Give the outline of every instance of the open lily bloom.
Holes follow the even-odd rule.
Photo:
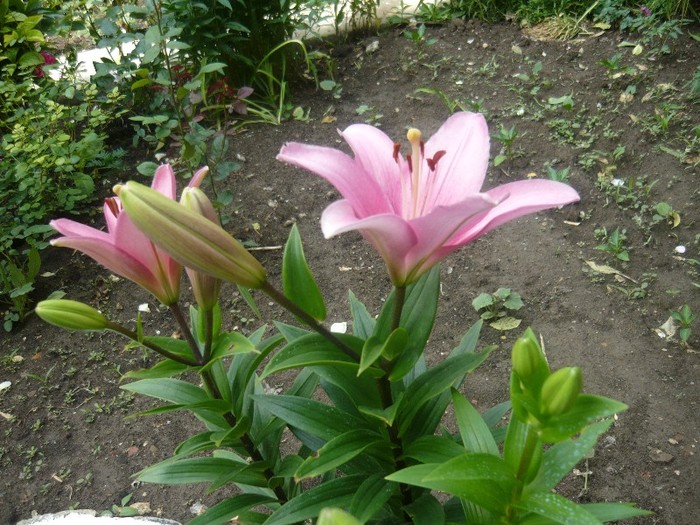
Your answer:
[[[182,267],[164,251],[154,245],[134,224],[127,214],[123,211],[119,197],[105,199],[104,214],[107,226],[107,232],[67,219],[51,220],[51,226],[64,236],[51,240],[51,245],[71,248],[84,253],[111,271],[136,283],[150,292],[163,303],[167,305],[175,304],[179,296]],[[151,187],[155,190],[173,200],[176,196],[176,181],[172,168],[168,165],[162,165],[157,168]],[[190,185],[200,183],[206,171],[200,169],[193,178]]]
[[[404,158],[400,152],[400,146],[375,127],[362,124],[352,125],[341,133],[353,152],[354,158],[334,148],[294,143],[285,144],[276,159],[304,168],[321,176],[334,185],[343,198],[328,206],[322,214],[321,225],[325,238],[356,229],[376,248],[384,260],[395,285],[403,286],[412,282],[447,255],[501,224],[527,214],[577,201],[579,197],[575,190],[562,183],[546,180],[526,180],[505,184],[485,192],[481,191],[488,165],[489,151],[489,135],[484,117],[480,114],[462,112],[452,115],[427,142],[423,142],[419,131],[413,128],[407,133],[412,152]]]

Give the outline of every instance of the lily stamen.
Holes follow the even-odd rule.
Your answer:
[[[410,128],[407,133],[407,138],[411,145],[412,151],[410,157],[407,157],[411,165],[412,185],[411,189],[413,206],[413,216],[417,216],[418,200],[420,177],[420,168],[423,155],[423,145],[421,139],[421,132],[415,128]]]

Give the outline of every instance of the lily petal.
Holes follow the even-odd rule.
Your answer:
[[[449,244],[462,245],[487,232],[507,222],[526,215],[554,207],[559,207],[579,200],[579,194],[568,185],[555,181],[533,179],[513,182],[502,185],[488,191],[487,194],[497,200],[501,200],[500,204],[485,214],[477,223],[450,239]]]
[[[287,143],[282,148],[277,159],[311,171],[322,177],[332,184],[341,195],[351,203],[358,213],[365,215],[389,212],[393,211],[388,201],[375,179],[360,169],[354,159],[341,151],[331,148],[294,143]]]

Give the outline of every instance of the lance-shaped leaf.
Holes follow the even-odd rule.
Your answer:
[[[313,455],[307,458],[294,474],[294,478],[298,481],[322,475],[331,470],[341,466],[360,454],[373,445],[383,442],[381,436],[365,429],[358,429],[349,431],[330,440]]]
[[[277,510],[265,521],[263,525],[286,525],[300,522],[318,516],[322,509],[326,507],[346,507],[351,501],[357,489],[367,476],[362,475],[352,475],[338,478],[318,485],[302,493],[285,504]]]
[[[558,483],[581,461],[594,446],[599,438],[612,424],[612,420],[606,420],[588,426],[577,438],[571,438],[557,443],[549,448],[544,454],[542,460],[542,467],[536,478],[526,486],[525,492],[536,491],[548,491],[555,488]]]
[[[285,421],[289,426],[294,427],[324,440],[328,441],[339,435],[355,429],[368,428],[368,424],[360,418],[355,417],[336,408],[313,400],[284,395],[269,396],[265,395],[256,395],[252,398],[268,411]]]
[[[353,323],[353,332],[355,336],[365,339],[369,338],[372,334],[376,323],[373,317],[369,313],[363,303],[359,301],[351,290],[349,292],[349,300]]]
[[[188,522],[188,525],[219,525],[229,523],[237,516],[243,512],[259,505],[276,502],[276,499],[265,495],[248,493],[250,494],[241,494],[224,500],[210,508],[200,515]]]
[[[461,438],[465,448],[468,452],[479,453],[487,453],[495,456],[499,455],[498,447],[493,437],[489,428],[479,413],[467,399],[456,390],[452,389],[452,399],[457,423]]]
[[[409,467],[396,472],[386,477],[386,480],[413,485],[433,490],[437,490],[470,500],[498,515],[502,514],[506,506],[510,503],[511,493],[510,483],[505,486],[501,483],[492,480],[487,477],[479,478],[479,474],[488,474],[488,469],[473,473],[473,477],[468,476],[469,472],[456,472],[454,479],[428,479],[436,469],[442,468],[444,464],[426,464]],[[489,458],[497,459],[489,455]]]
[[[403,327],[397,327],[384,342],[373,336],[366,340],[362,350],[358,376],[360,375],[377,361],[381,356],[390,361],[403,352],[408,342],[408,333]]]
[[[557,494],[549,492],[538,492],[532,494],[515,504],[519,511],[530,512],[546,518],[551,523],[566,525],[600,525],[600,521],[583,507]]]
[[[572,407],[563,415],[549,419],[540,430],[540,436],[543,441],[554,443],[570,437],[592,422],[622,412],[628,408],[626,404],[605,397],[585,394],[581,394],[577,398]]]
[[[414,417],[425,404],[453,386],[459,381],[471,370],[477,367],[488,356],[486,352],[480,353],[469,353],[453,356],[427,371],[410,384],[406,390],[398,415],[399,433],[404,434],[413,422]]]
[[[357,369],[357,363],[324,337],[316,333],[312,333],[295,339],[273,356],[261,375],[261,380],[274,373],[289,369],[321,365],[349,366]],[[363,341],[353,336],[342,334],[335,334],[341,341],[360,354],[362,350]]]
[[[285,295],[304,311],[318,321],[323,321],[326,317],[326,307],[319,288],[311,273],[305,257],[302,242],[297,227],[293,225],[288,238],[283,255],[282,272],[283,288]]]
[[[372,518],[384,505],[388,501],[398,488],[397,484],[384,480],[382,474],[374,474],[365,479],[358,488],[348,508],[349,511],[363,523]]]

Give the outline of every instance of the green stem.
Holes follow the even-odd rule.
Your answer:
[[[391,371],[392,365],[391,361],[382,360],[382,368],[386,374],[376,380],[381,399],[382,405],[385,410],[394,403],[389,376]],[[394,461],[397,471],[408,467],[403,459],[403,443],[396,427],[393,423],[387,429],[393,448]],[[391,330],[392,332],[399,327],[406,296],[406,288],[403,286],[395,288],[395,300],[393,309]],[[411,494],[411,489],[407,484],[399,483],[399,490],[404,508],[414,501]],[[404,521],[409,524],[412,521],[409,515],[404,510]]]
[[[510,503],[507,507],[505,514],[507,524],[514,524],[518,522],[517,517],[516,504],[520,501],[525,484],[525,478],[535,453],[535,449],[540,445],[538,431],[531,425],[527,424],[527,434],[525,438],[525,443],[520,458],[516,475],[518,481],[513,488]]]
[[[178,304],[176,303],[170,306],[170,310],[175,318],[186,341],[190,347],[197,361],[200,366],[206,364],[199,347],[193,336],[189,326]]]
[[[203,355],[203,359],[204,363],[208,363],[211,357],[212,346],[213,342],[213,309],[209,309],[204,312],[205,334],[205,343]]]
[[[110,322],[107,328],[122,335],[159,354],[174,361],[190,366],[198,366],[201,364],[194,359],[188,359],[185,357],[171,352],[159,346],[149,342],[139,340],[138,334],[130,330],[123,326],[113,322]]]
[[[324,337],[352,359],[359,363],[360,357],[355,351],[342,341],[334,334],[284,295],[267,282],[260,289],[278,304],[294,315],[312,329]]]
[[[406,297],[406,286],[397,286],[395,289],[395,300],[393,312],[392,323],[392,331],[400,326],[401,317]]]

